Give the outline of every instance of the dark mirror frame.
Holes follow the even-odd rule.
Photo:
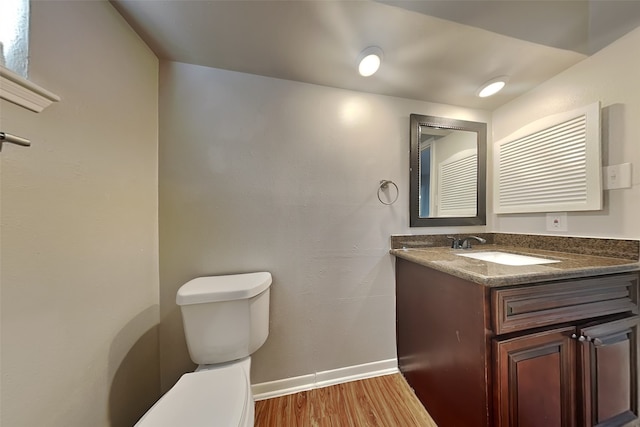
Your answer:
[[[487,144],[487,124],[485,123],[415,114],[410,114],[410,227],[448,226],[486,225],[486,166]],[[420,155],[419,148],[420,130],[422,126],[429,127],[468,131],[477,133],[477,152],[478,156],[477,175],[477,202],[476,217],[439,217],[435,218],[423,217],[419,216]]]

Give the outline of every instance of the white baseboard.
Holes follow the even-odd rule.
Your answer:
[[[379,376],[393,374],[398,372],[397,359],[389,359],[364,364],[324,371],[306,375],[252,385],[252,392],[256,401],[296,393],[302,391],[325,387],[346,382]]]

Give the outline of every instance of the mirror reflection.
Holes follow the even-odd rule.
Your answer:
[[[477,138],[474,132],[459,130],[436,128],[421,125],[419,142],[420,160],[419,164],[420,174],[419,217],[472,217],[477,215]]]
[[[411,114],[411,165],[410,200],[411,226],[462,225],[486,224],[485,201],[486,135],[486,124],[482,123]]]

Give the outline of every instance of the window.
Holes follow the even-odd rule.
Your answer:
[[[0,25],[0,64],[19,75],[26,78],[28,65],[28,44],[29,22],[29,0],[2,0],[0,3],[0,16],[2,16],[2,25]]]
[[[27,79],[28,66],[29,22],[29,0],[0,0],[0,16],[2,20],[0,27],[0,98],[16,104],[35,112],[40,112],[51,104],[60,100],[58,96],[35,84]]]

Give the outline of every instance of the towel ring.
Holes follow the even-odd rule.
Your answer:
[[[391,205],[396,202],[399,196],[399,191],[398,187],[393,181],[389,180],[381,180],[380,183],[377,193],[377,196],[380,202],[385,205]],[[384,202],[381,197],[380,192],[389,188],[389,184],[393,185],[394,186],[396,191],[396,195],[394,199],[390,202]]]

